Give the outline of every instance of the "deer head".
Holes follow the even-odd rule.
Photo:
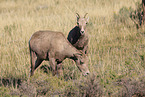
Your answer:
[[[82,35],[86,34],[85,33],[86,26],[89,20],[89,17],[86,18],[86,16],[88,13],[85,14],[84,17],[79,17],[81,16],[77,13],[76,12],[77,22],[77,26],[78,26],[80,30],[80,34]]]

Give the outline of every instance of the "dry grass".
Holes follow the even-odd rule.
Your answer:
[[[88,31],[90,40],[89,43],[89,67],[91,72],[94,77],[95,83],[99,83],[100,87],[104,87],[101,90],[101,95],[107,96],[112,95],[116,95],[120,89],[120,86],[116,87],[111,83],[120,79],[125,78],[132,78],[137,79],[144,74],[145,64],[145,31],[144,27],[138,30],[137,31],[136,26],[132,20],[130,19],[129,15],[130,11],[131,13],[130,6],[133,11],[136,9],[136,2],[142,2],[139,0],[74,0],[22,0],[0,0],[0,60],[1,67],[0,65],[1,78],[0,89],[3,90],[0,95],[5,96],[4,94],[7,93],[9,94],[10,90],[14,90],[18,91],[17,95],[28,95],[22,93],[18,89],[21,83],[20,89],[23,90],[24,86],[28,86],[27,83],[22,83],[28,79],[30,64],[30,58],[29,54],[28,43],[29,39],[34,32],[40,30],[46,30],[61,31],[67,36],[69,31],[75,26],[76,22],[76,17],[75,13],[78,12],[82,16],[87,12],[89,17]],[[67,88],[71,91],[76,90],[80,91],[76,93],[86,93],[85,96],[89,92],[84,92],[79,90],[79,85],[74,84],[74,82],[81,82],[81,79],[86,79],[81,76],[80,72],[74,64],[74,63],[69,60],[66,60],[63,62],[64,66],[64,76],[60,78],[54,77],[51,76],[51,72],[47,71],[45,74],[44,70],[45,68],[41,69],[39,68],[35,73],[34,77],[31,78],[30,86],[35,87],[34,95],[65,95]],[[45,85],[48,84],[48,87],[39,86],[41,83]],[[84,83],[88,83],[88,86],[90,81],[84,80]],[[76,86],[77,87],[71,90],[70,87],[72,86]],[[49,65],[48,62],[44,62],[43,65]],[[123,8],[127,8],[122,11],[120,10]],[[45,93],[39,92],[41,91],[45,91]],[[9,86],[9,89],[4,87]],[[84,91],[87,88],[83,87]],[[80,94],[74,94],[76,96]],[[32,81],[35,79],[37,81]],[[4,85],[4,80],[6,82]]]

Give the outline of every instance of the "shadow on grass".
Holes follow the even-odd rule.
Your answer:
[[[71,80],[75,80],[79,77],[80,73],[80,71],[78,75],[78,72],[75,72],[75,67],[73,66],[69,66],[67,67],[62,67],[63,74],[62,75],[58,75],[59,77],[64,79],[66,81]],[[52,68],[48,65],[43,65],[40,67],[41,71],[42,71],[47,74],[52,73]]]
[[[4,87],[9,86],[11,86],[15,88],[18,88],[21,84],[23,79],[19,78],[1,78],[0,81],[0,86],[6,86]]]
[[[50,66],[46,65],[42,65],[40,68],[42,71],[43,69],[43,72],[47,74],[51,72],[52,72],[52,68]]]

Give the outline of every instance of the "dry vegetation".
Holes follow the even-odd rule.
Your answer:
[[[145,31],[144,26],[138,30],[134,20],[138,22],[139,17],[136,11],[141,11],[141,0],[0,0],[0,75],[0,96],[44,96],[69,96],[67,97],[73,96],[77,97],[81,96],[86,97],[107,96],[111,96],[115,97],[120,96],[145,96]],[[48,62],[44,62],[41,68],[37,70],[32,78],[30,78],[30,83],[27,82],[29,73],[30,63],[30,59],[28,46],[28,42],[30,37],[35,31],[42,30],[48,30],[61,31],[67,36],[69,31],[75,26],[76,22],[76,12],[83,16],[87,12],[90,19],[88,24],[89,42],[89,68],[91,72],[91,75],[87,77],[83,77],[78,69],[71,60],[65,60],[63,63],[64,75],[60,77],[52,76],[49,66]]]

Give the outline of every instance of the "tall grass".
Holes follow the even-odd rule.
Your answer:
[[[79,82],[83,82],[89,86],[92,78],[99,84],[102,89],[96,88],[94,89],[100,89],[99,95],[109,96],[110,95],[117,95],[121,87],[115,87],[113,83],[120,79],[125,78],[132,78],[137,79],[144,74],[145,64],[145,31],[144,27],[138,30],[137,31],[136,26],[130,17],[130,12],[135,10],[137,8],[136,4],[137,2],[141,3],[140,0],[74,0],[20,0],[0,0],[0,55],[0,65],[1,78],[0,89],[7,92],[9,95],[10,90],[14,90],[20,87],[22,92],[17,90],[17,95],[29,95],[29,93],[23,94],[24,89],[23,85],[27,86],[29,90],[29,85],[22,82],[27,81],[29,73],[30,63],[30,56],[28,46],[28,42],[31,36],[35,31],[42,30],[47,30],[60,31],[64,33],[66,37],[71,29],[76,25],[76,17],[75,13],[78,12],[82,16],[87,12],[90,19],[87,27],[89,35],[89,63],[88,65],[91,72],[90,77],[86,78],[82,77],[80,72],[77,68],[72,61],[68,60],[68,59],[63,62],[64,76],[60,78],[54,77],[50,74],[52,73],[47,70],[48,62],[43,63],[44,68],[39,68],[31,79],[31,85],[35,88],[31,96],[38,95],[61,95],[72,96],[74,95],[79,96],[85,95],[92,96],[91,92],[87,92],[85,93],[81,91]],[[17,84],[13,82],[13,81],[20,81],[21,86],[17,87]],[[6,88],[6,87],[12,80],[10,88]],[[84,91],[87,86],[83,86]],[[4,96],[3,91],[0,94]],[[45,87],[47,83],[49,87]],[[75,94],[76,89],[78,94]],[[46,68],[46,73],[44,72]]]

